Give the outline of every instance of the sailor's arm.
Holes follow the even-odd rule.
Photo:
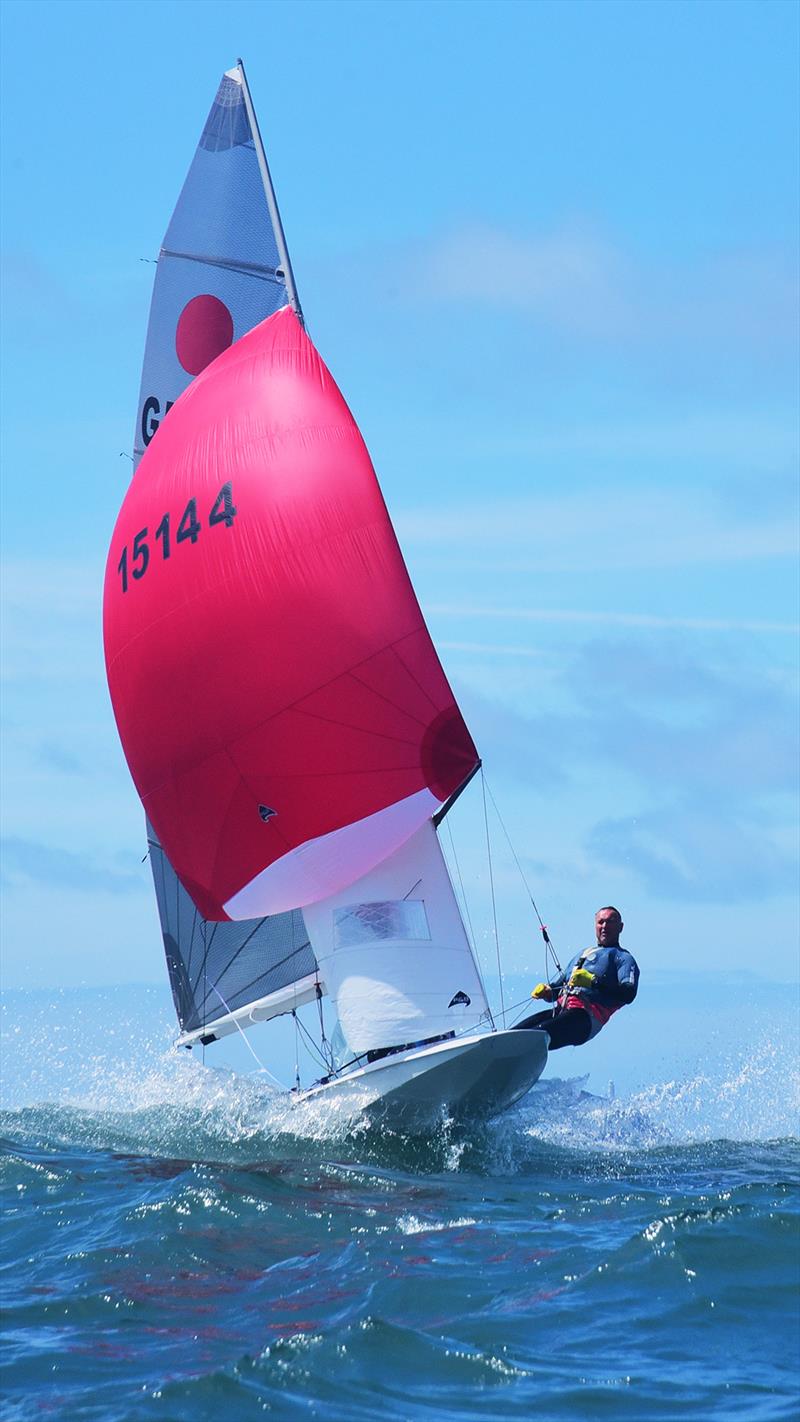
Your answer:
[[[539,982],[531,993],[531,997],[549,1002],[555,999],[565,984],[567,977],[566,972],[561,972],[549,983]]]
[[[639,969],[632,955],[625,950],[620,949],[616,956],[615,975],[609,974],[609,981],[604,984],[604,992],[607,998],[622,1005],[631,1004],[635,998],[638,991]]]

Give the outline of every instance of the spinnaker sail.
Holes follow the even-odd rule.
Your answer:
[[[284,307],[216,358],[180,397],[130,485],[114,531],[106,574],[104,627],[109,685],[123,747],[144,807],[179,877],[206,918],[251,918],[297,908],[333,894],[383,860],[430,818],[474,770],[479,760],[424,623],[365,445],[337,386],[290,307]]]

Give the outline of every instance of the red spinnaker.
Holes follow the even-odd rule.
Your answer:
[[[361,435],[332,377],[290,308],[284,308],[245,335],[203,370],[178,400],[147,449],[124,501],[111,543],[105,583],[104,634],[109,686],[123,747],[140,797],[173,866],[205,918],[248,917],[309,903],[354,881],[405,839],[474,771],[478,757],[429,637]]]

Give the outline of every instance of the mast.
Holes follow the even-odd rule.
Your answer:
[[[246,76],[242,59],[237,58],[237,67],[240,75],[245,106],[253,137],[256,155],[264,187],[264,191],[286,284],[287,293],[291,307],[303,325],[304,321],[277,201],[265,152]]]

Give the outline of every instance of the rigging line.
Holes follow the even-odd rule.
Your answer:
[[[299,1024],[296,1009],[292,1009],[292,1014],[295,1024],[295,1090],[300,1091],[299,1054]]]
[[[563,971],[551,940],[546,926],[543,921],[509,834],[491,790],[487,783],[486,789],[499,822],[504,833],[508,844],[540,926],[546,947],[551,953],[556,967],[559,973]]]
[[[476,941],[468,901],[465,890],[451,826],[449,818],[445,822],[449,837],[451,848],[460,886],[462,899],[466,913],[470,939],[473,952],[477,951],[475,947]]]
[[[461,897],[466,914],[469,931],[466,935],[471,952],[472,958],[484,996],[488,1017],[492,1030],[496,1030],[493,1016],[489,1004],[484,977],[478,955],[474,930],[471,919],[470,912],[451,826],[448,819],[447,826],[451,849],[458,877],[461,893]]]
[[[332,1072],[334,1067],[332,1049],[326,1037],[323,1012],[322,999],[323,995],[317,974],[316,985],[316,997],[319,1016],[321,1040],[321,1050],[325,1058],[327,1071]]]
[[[254,936],[258,933],[267,918],[261,918],[255,922],[255,926],[244,939],[225,966],[219,976],[218,981],[220,981],[229,970],[244,949]],[[241,922],[249,922],[252,920],[242,920]],[[211,945],[209,942],[209,949]]]
[[[519,1001],[508,1008],[508,1013],[509,1015],[522,1009],[522,1008],[530,1006],[530,996],[527,998]]]
[[[503,983],[495,896],[488,819],[488,812],[486,796],[486,784],[483,770],[481,767],[481,779],[483,794],[483,803],[489,875],[493,916],[497,964],[500,994],[501,1014],[503,1022],[503,1028],[505,1028],[505,1012]]]
[[[180,882],[176,873],[175,878],[175,912],[176,938],[179,943],[180,941]]]
[[[245,1043],[255,1060],[261,1072],[268,1076],[282,1091],[288,1090],[283,1083],[278,1080],[263,1064],[257,1054],[251,1042],[247,1036],[236,1018],[233,1018],[236,1026]],[[216,994],[226,1011],[231,1015],[231,1009],[216,986],[212,984],[212,989]]]
[[[207,946],[203,958],[203,995],[202,1018],[203,1035],[201,1037],[202,1061],[204,1067],[205,1063],[206,1044],[204,1038],[206,1034],[205,1030],[207,1025],[206,1016],[207,994],[207,980],[205,971],[205,967],[207,956]],[[202,919],[203,927],[202,933],[204,944],[206,943],[206,930],[207,924],[205,918]]]
[[[298,1017],[295,1009],[292,1014],[295,1016],[296,1026],[305,1038],[309,1053],[314,1055],[325,1071],[328,1072],[328,1063],[321,1054],[316,1043],[308,1030]]]
[[[202,972],[205,978],[208,954],[213,944],[214,937],[219,926],[219,921],[214,921],[211,931],[210,937],[206,938],[206,931],[209,921],[202,917],[203,929],[204,957],[193,986],[193,992],[195,992]]]

